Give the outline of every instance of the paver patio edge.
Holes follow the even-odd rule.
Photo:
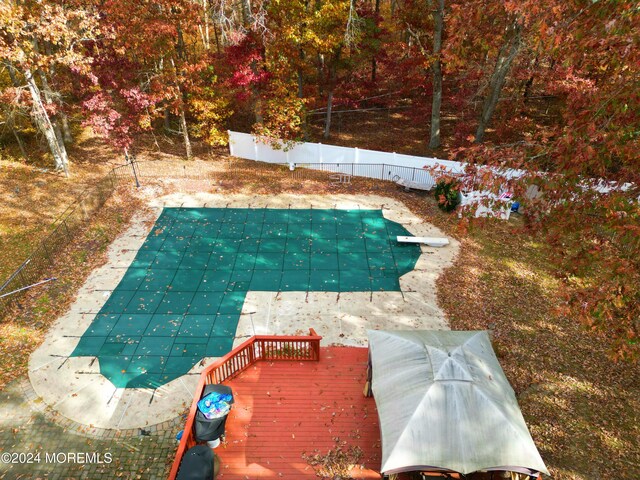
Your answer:
[[[176,416],[172,419],[160,422],[143,428],[121,429],[111,429],[96,427],[89,425],[84,425],[66,417],[49,405],[44,402],[41,397],[37,394],[27,376],[24,376],[14,381],[18,386],[27,404],[32,411],[41,413],[45,419],[54,423],[72,433],[90,438],[99,439],[106,439],[136,437],[150,433],[159,434],[167,432],[174,436],[183,426],[188,411]]]

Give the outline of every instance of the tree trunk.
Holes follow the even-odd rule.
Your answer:
[[[241,0],[241,4],[243,23],[244,26],[247,27],[252,23],[253,23],[253,16],[252,14],[250,0]]]
[[[329,138],[330,132],[331,122],[332,110],[333,92],[333,88],[329,91],[327,103],[327,107],[325,123],[325,127],[323,137],[325,139]]]
[[[46,76],[42,70],[38,70],[37,72],[40,78],[42,84],[42,88],[45,100],[48,106],[54,103],[53,95]],[[64,137],[59,125],[55,116],[49,119],[53,127],[56,136],[60,145],[60,149],[62,150],[65,157],[67,156],[66,149],[64,142]]]
[[[216,50],[218,54],[221,54],[221,49],[218,32],[215,20],[213,23],[214,39],[215,37],[216,46]]]
[[[377,66],[376,55],[374,51],[371,62],[371,82],[374,83],[376,82]],[[375,7],[374,11],[375,13],[376,31],[378,26],[378,18],[380,10],[380,0],[375,0]]]
[[[186,60],[187,58],[186,43],[185,45],[184,36],[182,30],[179,24],[176,26],[177,34],[176,50],[178,58],[182,60]]]
[[[65,143],[69,144],[73,143],[73,137],[70,129],[67,114],[60,110],[59,114],[61,122],[63,138]]]
[[[168,133],[172,132],[171,131],[171,121],[170,112],[168,106],[166,106],[164,112],[164,130]]]
[[[300,66],[297,69],[297,74],[298,94],[298,98],[303,98],[304,94],[303,88],[304,84],[304,80],[302,67]],[[298,49],[300,65],[304,63],[305,57],[304,51],[302,47]]]
[[[297,68],[297,82],[298,90],[297,94],[298,98],[302,99],[303,97],[303,85],[304,87],[303,80],[303,76],[301,68]]]
[[[180,120],[183,136],[187,158],[189,161],[192,157],[192,150],[189,136],[187,126],[186,118],[184,109],[184,105],[182,103],[180,111]]]
[[[322,78],[322,71],[324,67],[324,57],[321,53],[317,53],[316,63],[316,67],[318,84],[318,96],[323,96],[324,88]]]
[[[255,118],[257,124],[262,125],[264,120],[263,119],[263,107],[262,103],[261,92],[259,88],[254,84],[251,88],[252,93],[253,97],[253,102]],[[266,53],[263,47],[261,50],[260,61],[253,60],[251,64],[251,69],[254,75],[258,76],[261,70],[265,70],[265,55]]]
[[[15,125],[14,116],[13,112],[7,111],[6,113],[7,123],[13,134],[17,142],[21,152],[22,156],[28,161],[29,159],[23,142]],[[7,69],[12,83],[14,87],[19,88],[21,87],[17,77],[17,72],[14,66],[9,62],[7,62]]]
[[[8,70],[7,68],[12,83],[14,87],[19,88],[21,87],[16,75],[17,71],[13,65],[9,63],[8,66]]]
[[[202,42],[205,49],[206,50],[208,49],[207,46],[204,30],[202,27],[202,25],[198,25],[198,31],[199,31]]]
[[[429,148],[433,149],[437,148],[441,145],[440,132],[440,121],[442,94],[442,70],[440,57],[442,42],[444,7],[444,0],[437,0],[437,5],[434,14],[434,34],[433,53],[435,60],[431,67],[433,75],[433,88],[430,137]]]
[[[192,157],[192,150],[187,126],[185,110],[185,105],[183,93],[181,88],[179,84],[178,74],[176,66],[173,58],[170,59],[174,71],[174,75],[176,87],[178,91],[179,111],[180,124],[181,126],[186,154],[187,159],[190,160]]]
[[[210,40],[209,27],[208,0],[202,0],[203,4],[204,18],[204,45],[206,50],[210,50]]]
[[[475,137],[475,143],[479,143],[483,142],[486,128],[491,120],[500,97],[501,91],[504,85],[514,59],[517,55],[521,46],[521,26],[515,21],[509,29],[507,36],[507,40],[500,50],[498,56],[494,70],[489,83],[489,91],[485,99],[477,131]]]
[[[253,92],[255,98],[254,102],[254,106],[255,120],[257,124],[262,125],[264,122],[262,110],[262,100],[258,91],[254,87]]]
[[[299,46],[299,53],[300,65],[297,70],[298,90],[298,98],[304,98],[304,75],[302,66],[306,58],[303,46]],[[309,116],[306,107],[303,111],[303,115],[302,130],[303,139],[306,143],[310,141],[309,128]],[[309,2],[308,0],[305,0],[305,12],[308,12]],[[303,24],[302,29],[303,32],[306,25],[307,24]]]
[[[62,109],[62,102],[60,94],[54,99],[53,91],[50,87],[45,74],[40,69],[40,73],[43,85],[45,87],[45,97],[50,104],[54,100],[60,107],[56,116],[53,120],[54,128],[59,127],[57,121],[58,117],[62,126],[62,137],[65,144],[73,144],[73,137],[70,129],[67,115]],[[55,64],[52,64],[49,69],[49,75],[51,79],[54,79],[56,74],[55,68]],[[48,42],[45,46],[46,55],[52,55],[51,48]],[[38,46],[37,42],[34,40],[35,49],[37,50]],[[50,98],[46,98],[48,94]]]
[[[56,169],[64,172],[67,177],[69,176],[68,163],[66,152],[57,137],[50,119],[42,102],[39,89],[29,68],[24,71],[25,77],[33,103],[32,113],[36,124],[46,139],[55,162]]]
[[[339,50],[332,60],[330,67],[329,90],[327,102],[327,108],[325,124],[325,128],[323,136],[325,139],[329,138],[331,123],[332,107],[335,85],[336,87],[337,67],[337,63],[339,60],[340,53]]]
[[[7,122],[17,142],[22,155],[27,162],[29,159],[23,142],[15,126],[14,120],[12,115],[8,115]]]
[[[532,66],[532,73],[525,83],[524,85],[523,92],[523,98],[526,99],[528,98],[530,94],[531,88],[533,86],[535,74],[536,70],[538,66],[538,55],[535,56]]]
[[[72,143],[73,139],[69,127],[67,118],[63,111],[59,108],[57,113],[50,119],[61,147],[66,155],[66,150],[65,143]],[[37,68],[37,72],[41,80],[43,93],[47,104],[50,105],[57,104],[60,108],[62,104],[58,95],[56,99],[51,88],[45,72],[41,69]],[[55,66],[51,64],[49,71],[50,77],[55,78]],[[37,41],[33,38],[33,45],[36,52],[39,52],[39,46]],[[45,50],[47,55],[51,55],[51,50],[48,44],[45,44]],[[60,123],[62,123],[62,130],[60,127]]]

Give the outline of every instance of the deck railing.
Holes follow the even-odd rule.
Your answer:
[[[258,335],[252,337],[215,362],[204,369],[201,373],[200,380],[194,394],[194,398],[184,428],[184,432],[178,447],[168,480],[175,480],[184,453],[196,443],[194,432],[194,422],[197,411],[197,404],[206,385],[221,383],[234,377],[259,360],[270,360],[320,361],[320,341],[321,337],[311,328],[308,336],[274,336]]]

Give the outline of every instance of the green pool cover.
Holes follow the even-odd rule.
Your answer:
[[[204,357],[219,357],[230,351],[247,291],[330,291],[334,292],[399,291],[399,277],[412,270],[420,254],[418,245],[396,243],[396,235],[411,235],[404,227],[383,217],[382,210],[186,208],[165,208],[123,278],[83,335],[71,356],[96,356],[99,360],[101,373],[117,387],[156,388],[186,373]]]

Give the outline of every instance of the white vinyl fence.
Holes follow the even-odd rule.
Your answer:
[[[400,178],[409,181],[434,185],[435,181],[428,169],[433,167],[441,168],[448,173],[461,173],[465,170],[463,163],[441,159],[415,156],[362,149],[305,142],[296,144],[290,150],[274,149],[268,144],[249,134],[229,131],[230,155],[246,159],[277,164],[289,164],[295,167],[315,168],[362,177],[389,180]]]
[[[291,169],[299,167],[349,174],[354,176],[388,180],[402,179],[423,184],[429,189],[437,183],[430,172],[434,169],[442,169],[443,173],[452,174],[462,174],[465,170],[466,163],[427,157],[414,156],[363,149],[304,142],[296,144],[288,150],[272,148],[270,144],[250,134],[228,131],[230,155],[245,159],[276,164],[289,164]],[[510,202],[500,200],[494,209],[485,207],[479,204],[485,198],[493,200],[498,198],[488,192],[468,192],[462,199],[463,205],[477,203],[476,216],[497,216],[508,220]],[[523,172],[515,170],[500,173],[506,178],[520,176]]]

